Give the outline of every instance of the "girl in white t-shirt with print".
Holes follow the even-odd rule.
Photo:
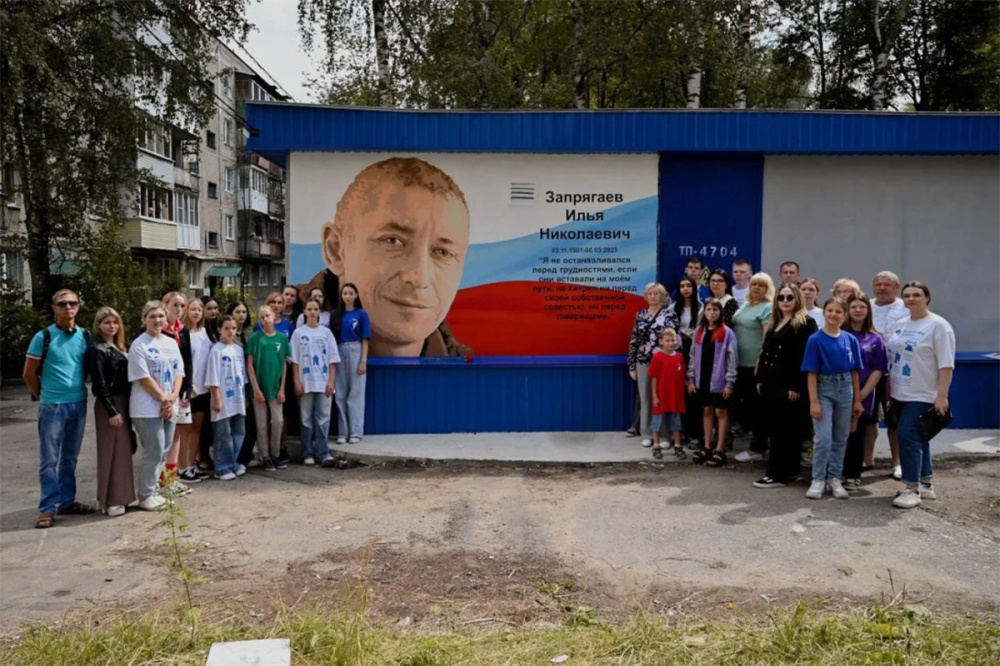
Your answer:
[[[140,470],[138,488],[141,510],[159,510],[165,506],[166,500],[159,495],[159,479],[174,437],[179,397],[184,374],[184,366],[179,347],[172,337],[163,333],[166,322],[166,311],[161,301],[149,301],[143,306],[142,317],[145,331],[132,342],[128,355],[128,379],[132,384],[129,406],[133,426],[144,449]]]
[[[899,508],[910,509],[920,505],[923,499],[935,500],[929,441],[924,437],[920,420],[923,415],[933,410],[943,415],[949,412],[949,391],[955,366],[956,344],[954,330],[948,321],[929,310],[931,296],[929,288],[923,282],[913,281],[905,284],[902,291],[902,298],[911,315],[896,322],[887,335],[887,345],[889,357],[889,394],[898,425],[899,453],[905,487],[894,499],[893,505]]]
[[[236,342],[237,324],[234,318],[228,315],[222,318],[219,331],[220,339],[212,348],[208,358],[205,382],[211,393],[211,417],[216,450],[215,457],[215,477],[225,481],[230,481],[246,473],[245,467],[236,461],[245,437],[246,390],[244,350]]]
[[[320,301],[311,298],[306,304],[304,310],[306,324],[296,329],[291,337],[291,358],[294,368],[293,376],[296,394],[299,398],[301,425],[300,436],[304,465],[312,465],[318,462],[325,467],[332,467],[334,463],[329,450],[328,438],[333,396],[335,389],[336,364],[341,361],[336,342],[330,328],[320,325]]]

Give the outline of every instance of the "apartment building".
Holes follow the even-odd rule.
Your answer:
[[[123,238],[131,248],[132,256],[155,278],[181,277],[190,296],[202,296],[222,287],[238,289],[253,305],[262,303],[266,293],[280,288],[285,279],[285,171],[247,151],[243,105],[248,101],[281,101],[287,98],[225,45],[217,42],[206,85],[212,86],[216,98],[215,111],[205,128],[186,127],[158,122],[156,104],[140,105],[151,119],[142,144],[137,148],[137,165],[148,177],[139,183],[133,215],[123,227]],[[3,163],[0,187],[0,232],[23,236],[25,232],[21,202],[15,192],[18,176],[11,163]],[[0,252],[0,276],[30,288],[30,275],[25,257],[19,251]],[[72,274],[76,267],[73,257],[55,257],[50,267],[52,273]],[[166,31],[156,30],[145,38],[152,40],[169,40]]]
[[[154,174],[158,183],[140,183],[137,217],[127,222],[125,235],[135,257],[152,274],[164,277],[182,275],[191,296],[199,296],[223,287],[237,289],[251,303],[261,303],[268,292],[279,289],[285,278],[284,171],[247,151],[242,106],[248,100],[284,100],[276,89],[227,47],[217,42],[208,82],[217,98],[215,111],[207,125],[196,134],[174,126],[151,131],[139,152],[138,165]]]

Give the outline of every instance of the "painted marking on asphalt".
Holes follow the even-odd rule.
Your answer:
[[[981,453],[996,454],[1000,453],[1000,447],[992,445],[988,445],[984,442],[997,440],[997,437],[977,437],[962,441],[953,443],[952,446],[969,453]]]

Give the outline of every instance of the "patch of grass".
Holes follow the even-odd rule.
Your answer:
[[[29,627],[20,637],[0,647],[0,663],[21,666],[103,665],[107,664],[201,666],[212,642],[280,637],[290,638],[295,666],[386,664],[397,666],[432,666],[546,663],[559,654],[570,655],[567,664],[608,665],[677,664],[693,666],[755,664],[781,665],[804,664],[932,664],[936,666],[993,663],[1000,652],[1000,627],[995,621],[919,612],[896,606],[837,613],[816,612],[803,603],[790,610],[778,611],[765,620],[738,619],[729,623],[695,623],[667,624],[662,616],[644,613],[619,626],[581,624],[544,630],[482,628],[434,634],[407,633],[372,625],[358,615],[364,604],[355,598],[355,607],[345,604],[309,610],[281,609],[273,622],[265,624],[235,620],[222,623],[201,622],[194,643],[189,643],[189,624],[173,615],[123,615],[95,628],[60,629]]]

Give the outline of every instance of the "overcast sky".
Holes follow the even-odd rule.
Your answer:
[[[249,36],[245,47],[271,76],[261,72],[266,78],[273,78],[299,102],[313,101],[304,85],[306,72],[313,73],[316,69],[309,56],[302,51],[297,28],[297,0],[259,0],[250,4],[247,19],[257,27]],[[237,54],[256,68],[253,62],[237,49]]]

